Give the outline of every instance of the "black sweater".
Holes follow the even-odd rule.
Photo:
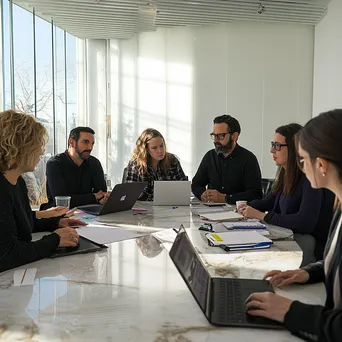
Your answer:
[[[58,228],[59,219],[36,219],[35,214],[30,207],[25,181],[20,176],[16,185],[12,185],[0,172],[0,260],[0,272],[50,256],[55,251],[59,244],[60,238],[58,234],[54,233],[45,236],[40,240],[31,243],[32,238],[31,233],[41,231],[52,231]]]
[[[329,271],[325,270],[324,261],[320,261],[302,268],[307,270],[310,276],[308,283],[315,283],[324,281],[327,295],[325,306],[314,305],[310,305],[295,301],[291,305],[289,310],[285,316],[284,325],[294,334],[307,341],[332,342],[342,342],[342,306],[341,302],[336,302],[334,298],[340,297],[342,293],[342,254],[341,250],[342,242],[342,229],[337,233],[340,223],[341,212],[338,210],[332,222],[330,233],[325,250],[325,259],[335,236],[337,237],[335,249],[329,264]]]
[[[47,209],[55,205],[55,196],[71,196],[70,208],[88,204],[96,203],[96,199],[94,194],[101,190],[106,192],[107,188],[102,167],[100,161],[91,155],[88,160],[84,160],[81,166],[77,166],[72,160],[66,150],[65,152],[52,157],[48,160],[46,168],[48,203],[42,206],[42,209]]]
[[[261,171],[257,159],[253,153],[237,144],[232,153],[226,158],[220,154],[218,155],[214,149],[208,151],[203,158],[199,167],[192,181],[192,192],[199,200],[208,185],[208,189],[214,189],[221,193],[226,194],[226,202],[235,204],[236,201],[241,200],[251,201],[262,197]]]

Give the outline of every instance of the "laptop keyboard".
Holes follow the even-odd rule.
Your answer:
[[[249,295],[255,292],[263,292],[268,291],[273,292],[271,285],[267,282],[259,280],[247,279],[239,279],[219,278],[214,280],[213,297],[214,301],[213,306],[214,310],[212,313],[212,320],[214,324],[236,326],[244,326],[270,328],[282,329],[284,327],[280,323],[261,317],[255,317],[251,316],[246,313],[245,302]]]
[[[219,286],[217,294],[220,299],[221,303],[223,303],[226,305],[220,305],[223,310],[219,310],[219,319],[223,321],[228,321],[232,323],[242,323],[246,321],[246,315],[244,302],[246,298],[243,298],[241,291],[241,284],[233,279],[227,279],[226,277],[225,281],[219,282]]]

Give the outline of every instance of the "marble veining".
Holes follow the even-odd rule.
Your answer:
[[[38,268],[34,286],[13,287],[13,270],[0,273],[0,341],[106,341],[181,342],[274,341],[288,342],[301,341],[286,331],[277,331],[257,329],[221,328],[210,325],[192,296],[168,255],[168,250],[171,244],[163,244],[152,237],[148,239],[142,238],[110,244],[108,249],[99,252],[54,259],[45,259],[25,266]],[[269,250],[235,253],[227,253],[220,249],[209,247],[203,233],[197,230],[202,221],[185,206],[174,209],[167,207],[153,207],[149,204],[144,204],[150,210],[145,215],[134,215],[130,212],[107,215],[99,220],[118,226],[148,233],[165,228],[178,228],[181,223],[187,228],[191,240],[211,274],[216,277],[261,278],[265,272],[273,268],[285,269],[298,267],[302,257],[301,250],[291,238],[291,232],[285,229],[269,227],[271,234],[280,238]],[[323,284],[302,286],[291,286],[278,292],[283,295],[310,303],[322,304],[325,298]],[[216,224],[215,229],[222,229],[222,225]],[[35,234],[36,239],[44,234]]]

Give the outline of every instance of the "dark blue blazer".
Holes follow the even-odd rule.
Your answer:
[[[248,203],[251,207],[263,212],[269,211],[264,219],[267,223],[291,229],[295,233],[306,234],[310,234],[325,244],[327,239],[331,222],[333,216],[334,194],[326,189],[313,189],[310,184],[305,175],[303,175],[295,190],[292,194],[287,195],[282,192],[276,193],[272,192],[267,195],[264,199],[252,201]]]

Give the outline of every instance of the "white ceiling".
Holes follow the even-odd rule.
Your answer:
[[[327,6],[330,0],[121,0],[117,1],[111,0],[14,0],[15,3],[29,10],[35,9],[37,15],[50,21],[52,18],[57,26],[80,38],[99,39],[122,38],[128,38],[139,32],[155,30],[159,27],[210,25],[230,22],[234,20],[249,20],[297,23],[313,25],[317,24],[327,11]]]

